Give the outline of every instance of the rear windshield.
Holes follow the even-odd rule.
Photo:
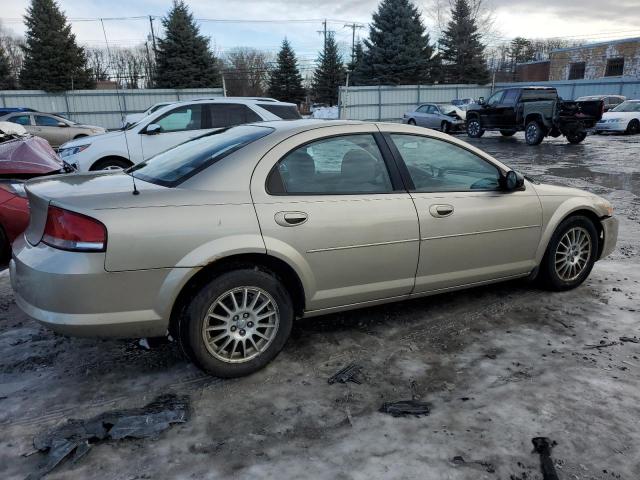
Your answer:
[[[179,145],[130,168],[127,172],[136,178],[153,183],[169,187],[173,187],[183,182],[192,176],[228,155],[249,144],[271,133],[274,129],[269,127],[246,125],[216,131],[199,137]]]
[[[287,120],[301,119],[302,118],[295,106],[291,105],[265,104],[258,104],[258,106],[277,116],[282,119]]]

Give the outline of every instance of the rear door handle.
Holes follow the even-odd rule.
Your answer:
[[[431,205],[429,209],[431,215],[436,218],[444,218],[450,216],[454,213],[454,208],[452,205],[444,204],[437,204],[435,205]]]
[[[274,218],[277,224],[286,227],[298,226],[304,223],[308,220],[308,215],[303,212],[279,212],[275,214]]]

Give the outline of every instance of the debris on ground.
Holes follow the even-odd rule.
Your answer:
[[[600,343],[596,345],[592,345],[588,344],[585,347],[585,349],[598,349],[605,348],[613,346],[618,345],[618,342],[615,341],[607,343],[603,341],[600,342]]]
[[[635,336],[634,337],[622,336],[624,337],[619,337],[619,340],[624,343],[640,343],[640,338],[639,338]]]
[[[431,406],[429,403],[422,402],[415,400],[404,400],[406,401],[386,402],[380,407],[379,412],[389,414],[395,417],[401,417],[412,416],[419,417],[425,415],[429,415]]]
[[[495,473],[495,469],[494,465],[488,462],[476,460],[466,460],[461,456],[456,456],[450,461],[457,466],[478,466],[483,468],[486,472],[491,473]]]
[[[40,467],[37,472],[28,476],[28,480],[36,480],[47,474],[59,465],[63,460],[70,458],[74,463],[88,453],[92,445],[99,441],[109,439],[118,440],[128,438],[138,439],[152,437],[167,429],[171,424],[187,422],[189,407],[189,397],[178,397],[172,394],[158,396],[154,401],[141,408],[107,412],[86,420],[69,419],[65,424],[46,432],[37,435],[34,439],[33,443],[36,450],[47,454],[46,460]]]
[[[360,384],[363,382],[357,377],[361,374],[362,367],[356,364],[350,364],[339,371],[328,379],[328,384],[341,383],[343,384],[349,382]]]
[[[543,477],[543,480],[559,480],[553,461],[551,458],[551,449],[557,445],[556,441],[552,441],[546,437],[536,437],[531,440],[534,446],[534,452],[540,454],[540,464]]]

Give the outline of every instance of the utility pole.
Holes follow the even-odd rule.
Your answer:
[[[323,34],[324,42],[323,52],[324,51],[326,51],[327,33],[327,21],[326,19],[322,22],[323,26],[323,30],[316,31],[318,32],[316,33]]]
[[[355,39],[356,29],[360,29],[365,27],[361,24],[353,23],[351,24],[345,24],[344,27],[347,28],[351,28],[352,30],[352,34],[351,63],[353,64],[355,60]]]
[[[150,28],[151,32],[153,49],[154,53],[154,57],[157,53],[156,40],[154,31],[153,16],[149,15]]]

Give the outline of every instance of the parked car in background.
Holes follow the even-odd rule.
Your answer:
[[[474,99],[470,98],[466,98],[464,99],[457,99],[451,100],[450,104],[460,107],[470,105],[476,103]]]
[[[588,129],[593,128],[603,115],[603,100],[575,101],[564,101],[559,97],[556,89],[551,87],[520,87],[497,91],[486,101],[481,98],[478,105],[473,105],[468,108],[466,116],[467,134],[473,138],[479,138],[488,130],[500,131],[503,136],[512,136],[519,131],[524,131],[526,143],[530,145],[539,145],[546,136],[558,137],[564,135],[571,144],[581,143],[586,137]]]
[[[160,336],[169,331],[195,363],[214,376],[227,377],[246,375],[266,366],[286,344],[295,317],[309,317],[518,278],[537,278],[548,289],[559,291],[577,287],[587,278],[595,262],[615,248],[618,226],[610,202],[584,190],[534,183],[475,147],[436,131],[399,124],[344,121],[303,120],[255,123],[217,131],[187,142],[123,172],[69,175],[29,182],[26,188],[33,214],[26,234],[16,241],[10,271],[17,304],[27,315],[64,334],[124,337]],[[132,195],[134,176],[138,194]]]
[[[464,130],[465,126],[464,118],[466,114],[464,111],[453,105],[449,104],[441,104],[430,103],[420,105],[413,111],[408,112],[403,115],[402,123],[436,129],[446,133],[460,130]]]
[[[27,132],[33,135],[43,138],[48,141],[51,146],[56,148],[68,141],[85,137],[105,133],[106,129],[102,127],[79,124],[58,115],[38,112],[14,112],[0,117],[0,121],[6,121],[18,124],[24,127]]]
[[[603,101],[604,111],[606,112],[614,108],[622,103],[626,100],[626,96],[616,95],[594,95],[590,96],[583,96],[576,99],[576,101],[582,102],[583,101],[588,101],[599,100]]]
[[[176,102],[169,101],[165,102],[159,102],[151,106],[143,112],[135,113],[131,113],[126,115],[123,121],[122,128],[127,128],[127,127],[136,123],[145,117],[163,107],[170,105]]]
[[[10,256],[10,246],[14,239],[26,229],[29,221],[29,208],[24,185],[25,180],[40,176],[64,172],[63,164],[45,139],[29,135],[22,126],[7,122],[0,122],[0,265],[6,264]]]
[[[601,120],[596,125],[595,129],[597,133],[608,132],[614,132],[632,134],[636,134],[640,133],[640,100],[627,100],[612,110],[604,114]]]
[[[0,116],[3,116],[9,113],[18,112],[31,112],[36,111],[30,108],[24,107],[0,107]]]
[[[61,158],[74,165],[81,171],[127,168],[186,141],[218,129],[251,122],[295,118],[300,118],[296,105],[267,99],[247,99],[219,97],[205,100],[195,100],[173,103],[161,108],[124,130],[113,131],[105,134],[73,141],[62,145],[59,151]]]

